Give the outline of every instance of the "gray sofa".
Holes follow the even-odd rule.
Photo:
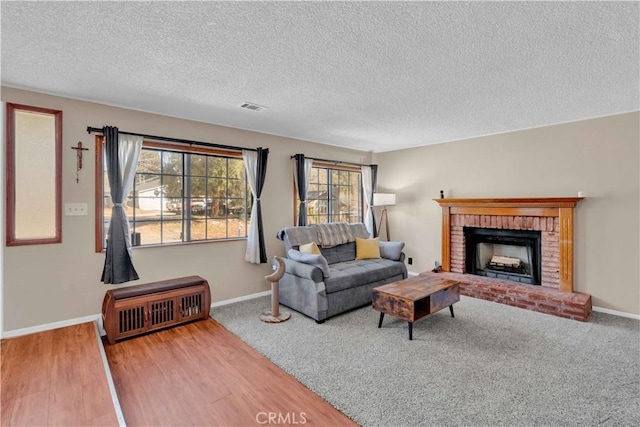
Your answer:
[[[402,251],[404,242],[380,242],[381,259],[356,259],[356,245],[355,238],[368,238],[369,234],[363,224],[332,223],[331,224],[284,228],[277,233],[277,237],[284,242],[287,254],[285,260],[286,272],[279,282],[279,303],[315,319],[317,323],[322,323],[326,319],[349,310],[372,303],[371,289],[378,286],[407,278],[407,272]],[[338,226],[343,228],[342,240],[347,242],[334,245],[327,245],[326,231],[335,232]],[[315,242],[320,250],[322,256],[302,254],[298,250],[301,244]]]

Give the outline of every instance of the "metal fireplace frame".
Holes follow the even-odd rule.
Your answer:
[[[541,243],[541,235],[540,231],[526,230],[500,229],[473,227],[463,227],[465,239],[465,272],[471,274],[477,274],[479,270],[483,270],[485,267],[476,265],[477,257],[476,258],[477,245],[480,243],[486,243],[530,247],[531,249],[531,262],[532,266],[530,275],[532,283],[519,281],[522,283],[527,283],[533,285],[541,285],[542,272],[541,271],[542,252]],[[505,274],[503,278],[510,280],[514,279],[506,277],[512,274]]]

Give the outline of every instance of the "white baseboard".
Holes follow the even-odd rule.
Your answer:
[[[408,271],[408,276],[411,277],[418,276],[419,274],[420,273]]]
[[[11,338],[60,328],[84,323],[96,321],[101,329],[101,314],[96,314],[87,316],[50,323],[8,331],[2,332],[2,338]]]
[[[608,314],[616,315],[617,316],[640,320],[640,315],[629,313],[619,311],[610,309],[603,308],[595,306],[593,306],[592,309],[593,311],[600,312]]]
[[[265,291],[248,295],[230,299],[221,301],[215,302],[211,304],[211,308],[218,307],[235,303],[248,300],[271,295],[271,290],[267,290],[269,291]]]

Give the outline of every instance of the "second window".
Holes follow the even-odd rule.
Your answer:
[[[362,179],[360,170],[327,167],[313,165],[307,196],[307,224],[343,221],[353,223],[362,221]]]

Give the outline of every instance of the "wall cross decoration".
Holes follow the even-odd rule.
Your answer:
[[[83,148],[82,142],[80,140],[74,148],[74,146],[70,147],[75,150],[76,150],[77,158],[77,165],[76,182],[79,183],[79,172],[82,168],[82,163],[83,151],[87,151],[90,149],[86,148]]]

